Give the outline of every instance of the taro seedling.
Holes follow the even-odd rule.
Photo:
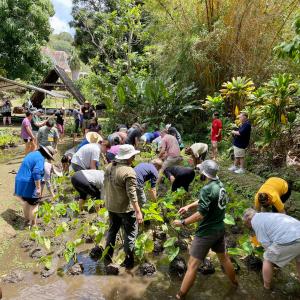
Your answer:
[[[179,253],[180,249],[180,248],[175,246],[175,244],[178,239],[175,237],[171,237],[164,242],[163,246],[165,250],[165,252],[168,258],[168,261],[171,262],[176,258]]]
[[[142,232],[137,238],[135,244],[135,254],[139,260],[141,262],[146,260],[146,255],[152,252],[154,248],[154,243],[150,233],[148,232]]]

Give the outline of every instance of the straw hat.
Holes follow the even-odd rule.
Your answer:
[[[39,146],[45,151],[52,161],[54,158],[54,156],[56,152],[54,148],[51,146],[41,146],[43,145]]]
[[[119,160],[124,160],[129,159],[133,156],[141,152],[137,150],[136,151],[133,145],[125,144],[120,146],[119,151],[115,158]]]
[[[86,134],[86,138],[89,143],[100,143],[98,142],[103,141],[103,139],[98,133],[94,132],[89,132]]]

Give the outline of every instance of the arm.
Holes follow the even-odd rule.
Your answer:
[[[155,186],[153,189],[152,187],[149,191],[151,200],[156,201],[157,197],[157,192]]]
[[[164,139],[162,139],[161,143],[161,147],[159,155],[159,158],[164,159],[166,154],[166,143]]]
[[[284,207],[284,205],[281,200],[279,196],[277,197],[276,195],[276,197],[273,201],[273,205],[277,210],[280,213],[284,213],[284,214],[286,213]],[[274,195],[273,197],[275,197]]]
[[[136,190],[136,179],[135,175],[133,176],[128,176],[126,179],[126,192],[129,199],[134,209],[136,216],[136,218],[139,224],[143,222],[143,218],[138,202]]]
[[[29,126],[27,126],[25,127],[26,131],[33,141],[35,138],[33,134],[32,131]]]
[[[196,209],[199,203],[199,200],[196,200],[196,201],[179,209],[178,213],[181,214],[183,214],[190,210],[192,210]]]
[[[97,162],[99,161],[93,160],[92,160],[90,165],[90,169],[96,170],[97,168]]]

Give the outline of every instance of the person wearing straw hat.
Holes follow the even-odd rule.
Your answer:
[[[50,146],[40,146],[39,150],[30,153],[26,155],[17,173],[15,180],[15,195],[21,198],[23,202],[23,208],[25,220],[27,221],[29,226],[33,226],[36,225],[36,214],[41,197],[41,182],[44,175],[44,165],[46,160],[53,160],[55,152],[54,148]]]
[[[116,237],[121,225],[124,230],[124,249],[126,256],[123,264],[127,270],[134,267],[134,248],[138,230],[138,223],[143,223],[143,217],[138,202],[136,187],[137,187],[136,176],[134,170],[131,166],[136,154],[140,153],[132,145],[124,144],[126,145],[121,145],[115,161],[109,164],[105,172],[104,179],[104,190],[105,206],[109,213],[109,228],[106,241],[106,247],[109,247],[108,251],[105,257],[106,264],[111,263],[115,245]]]
[[[100,144],[103,140],[101,136],[98,133],[94,132],[89,132],[86,134],[86,138],[89,143],[90,144],[85,145],[78,150],[73,156],[71,160],[71,164],[72,168],[75,172],[82,170],[91,169],[97,169],[97,165],[99,162],[101,151],[101,144]]]
[[[234,268],[229,257],[226,253],[224,236],[225,232],[224,222],[226,206],[228,202],[228,197],[223,185],[217,175],[219,168],[218,164],[212,160],[206,160],[196,167],[200,170],[202,181],[207,181],[207,183],[200,191],[199,200],[181,208],[180,207],[179,213],[183,215],[196,208],[198,211],[185,219],[179,220],[175,220],[173,224],[179,227],[186,226],[194,223],[199,222],[198,228],[190,249],[190,256],[188,264],[188,268],[183,280],[180,290],[175,297],[182,300],[192,286],[195,280],[199,266],[204,260],[210,249],[216,253],[218,258],[226,273],[233,285],[237,285]]]
[[[145,183],[150,180],[151,189],[149,190],[150,196],[150,198],[154,201],[157,199],[156,184],[158,177],[158,173],[162,166],[163,162],[161,159],[155,158],[157,159],[153,159],[150,163],[145,163],[143,162],[137,165],[134,169],[137,179],[137,195],[140,207],[144,206],[147,200],[144,189]]]

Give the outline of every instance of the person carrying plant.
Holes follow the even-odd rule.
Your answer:
[[[250,208],[244,212],[243,220],[247,227],[252,228],[255,232],[258,241],[261,243],[265,250],[264,254],[263,269],[262,271],[263,275],[264,286],[266,289],[270,289],[271,285],[273,269],[273,265],[276,265],[281,268],[287,265],[291,261],[295,259],[299,282],[300,280],[300,221],[287,215],[278,213],[279,214],[269,213],[257,213],[254,209]]]
[[[257,211],[266,211],[270,207],[272,207],[272,212],[285,213],[284,204],[289,198],[291,194],[291,188],[289,184],[283,179],[276,177],[271,177],[262,185],[255,196],[255,207]]]
[[[241,112],[239,116],[239,119],[241,123],[241,125],[238,130],[234,130],[233,129],[232,134],[234,137],[233,143],[234,153],[234,165],[229,168],[228,170],[233,172],[237,174],[241,174],[245,173],[245,165],[244,167],[246,149],[249,145],[251,132],[251,125],[248,119],[248,114],[245,112]]]
[[[218,150],[218,143],[221,142],[222,138],[222,122],[219,118],[219,112],[215,111],[213,114],[213,117],[211,129],[211,135],[212,153],[212,158],[213,160],[217,160]]]
[[[204,143],[195,143],[185,149],[185,154],[190,155],[192,156],[194,167],[195,167],[203,161],[205,160],[208,150],[208,145]]]
[[[47,120],[42,120],[41,117],[43,113],[43,111],[42,109],[38,109],[37,111],[33,113],[33,116],[31,122],[32,130],[35,137],[36,137],[39,129],[46,124]]]
[[[96,117],[96,113],[92,106],[91,105],[89,101],[85,101],[83,107],[82,105],[80,109],[80,113],[82,116],[82,131],[84,135],[85,133],[85,131],[88,127],[90,123],[91,119],[95,118]]]
[[[180,289],[176,296],[177,299],[182,299],[188,292],[194,283],[198,270],[200,264],[203,263],[210,249],[216,253],[219,260],[232,284],[236,286],[238,285],[236,278],[234,269],[230,259],[226,252],[224,238],[225,232],[224,219],[226,206],[228,202],[228,197],[225,189],[222,183],[219,179],[217,175],[219,168],[218,164],[212,160],[205,160],[202,164],[198,165],[201,175],[201,180],[207,182],[205,186],[200,190],[199,198],[200,199],[184,207],[180,208],[179,212],[182,216],[189,211],[197,208],[199,210],[187,218],[180,220],[176,220],[172,223],[178,227],[186,226],[199,221],[199,225],[192,243],[190,250],[190,255],[187,272],[186,272]]]
[[[126,256],[123,264],[127,270],[134,267],[134,248],[138,230],[138,222],[140,225],[143,221],[143,217],[138,202],[136,188],[137,184],[136,179],[136,175],[131,165],[134,160],[135,155],[139,153],[132,145],[125,144],[120,146],[119,152],[115,161],[109,164],[105,172],[104,181],[105,206],[109,213],[109,229],[107,234],[106,245],[109,249],[105,258],[107,264],[111,262],[114,250],[116,238],[117,234],[122,226],[124,230],[124,249]]]
[[[144,189],[145,183],[150,180],[151,187],[150,192],[150,196],[151,200],[156,201],[157,197],[156,187],[156,183],[158,178],[158,172],[161,168],[163,163],[161,159],[155,159],[148,163],[141,163],[137,165],[134,169],[137,179],[137,195],[140,208],[141,207],[143,207],[147,200]]]
[[[162,140],[161,141],[160,152],[158,158],[162,159],[163,161],[163,165],[160,171],[159,176],[157,183],[159,184],[161,181],[164,171],[166,168],[181,164],[183,159],[180,153],[180,150],[178,142],[175,136],[168,134],[168,132],[165,128],[161,133]]]
[[[95,199],[102,199],[103,186],[104,176],[104,171],[100,170],[83,170],[76,172],[71,178],[71,182],[76,191],[78,191],[79,195],[80,195],[79,202],[79,207],[80,211],[83,211],[84,206],[86,202],[87,196],[90,195]]]
[[[37,141],[39,145],[44,146],[51,146],[56,149],[57,149],[58,139],[59,141],[59,135],[58,130],[54,127],[55,123],[55,120],[53,119],[49,119],[48,121],[47,119],[46,125],[39,128],[37,135]]]

